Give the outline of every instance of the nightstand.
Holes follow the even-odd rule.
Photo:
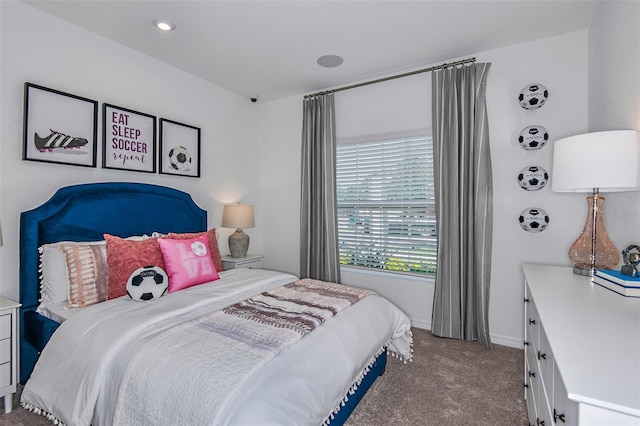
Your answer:
[[[18,308],[22,305],[10,299],[0,296],[0,397],[4,397],[4,410],[6,414],[12,411],[13,394],[16,392],[17,372],[17,348],[18,326]]]
[[[224,270],[239,268],[262,269],[262,263],[263,255],[254,255],[248,254],[247,256],[240,258],[236,258],[229,256],[222,256],[221,258],[223,265]]]

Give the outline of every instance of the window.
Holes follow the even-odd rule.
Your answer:
[[[340,264],[403,273],[425,275],[435,273],[437,249],[432,139],[430,135],[410,136],[362,141],[351,143],[340,141],[337,148],[337,197]]]

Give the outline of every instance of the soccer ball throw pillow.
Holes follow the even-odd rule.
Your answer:
[[[157,299],[167,293],[168,287],[168,277],[166,273],[162,268],[155,266],[146,266],[135,270],[129,278],[126,285],[126,292],[134,301],[147,301]]]

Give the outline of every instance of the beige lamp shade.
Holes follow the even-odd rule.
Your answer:
[[[247,228],[252,228],[255,226],[253,205],[233,204],[235,205],[225,205],[223,211],[222,222],[221,227],[240,229]]]

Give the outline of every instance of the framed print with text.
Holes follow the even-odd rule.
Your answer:
[[[95,167],[96,163],[98,102],[93,100],[26,82],[25,85],[24,108],[23,160],[46,162],[91,167]]]
[[[103,155],[102,168],[156,173],[156,117],[151,115],[113,105],[109,104],[103,104]]]
[[[200,144],[201,132],[200,128],[161,118],[160,121],[160,173],[192,177],[200,177]]]

